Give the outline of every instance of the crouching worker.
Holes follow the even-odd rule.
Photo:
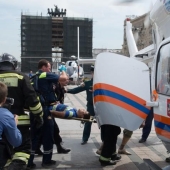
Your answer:
[[[73,108],[63,104],[57,104],[55,105],[54,105],[49,108],[51,113],[52,113],[54,117],[59,118],[67,119],[76,118],[83,118],[87,115],[89,115],[89,114],[86,110],[82,109],[76,110],[78,109]]]
[[[10,148],[12,149],[13,145],[14,147],[18,147],[22,142],[22,136],[18,128],[17,129],[18,117],[16,114],[15,116],[7,109],[2,107],[5,104],[7,95],[7,87],[4,83],[0,82],[0,170],[3,170],[3,168],[5,165],[8,159],[9,159],[12,157],[11,153]]]

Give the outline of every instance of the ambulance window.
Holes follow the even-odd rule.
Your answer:
[[[165,44],[167,45],[162,46],[159,52],[158,58],[157,69],[156,86],[157,92],[161,94],[170,95],[170,76],[169,78],[170,74],[170,44]]]

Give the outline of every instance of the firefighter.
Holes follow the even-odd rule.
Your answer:
[[[30,126],[29,115],[25,114],[24,109],[25,105],[27,107],[34,116],[34,124],[35,122],[37,128],[40,128],[43,124],[43,120],[42,115],[43,117],[42,107],[32,86],[28,77],[24,74],[20,72],[16,71],[17,65],[17,61],[15,57],[7,53],[4,53],[0,58],[0,81],[4,82],[8,87],[8,96],[12,98],[14,98],[14,105],[12,105],[10,110],[14,115],[18,115],[18,128],[20,131],[22,135],[22,143],[19,147],[15,147],[13,150],[13,155],[11,161],[7,162],[6,166],[8,170],[25,170],[27,167],[27,163],[30,156],[31,143],[30,138],[30,132],[29,128]]]
[[[103,143],[103,146],[99,160],[99,162],[100,162],[102,166],[113,165],[115,165],[117,160],[120,160],[121,158],[119,155],[118,157],[116,153],[115,155],[116,150],[117,138],[121,131],[120,127],[113,125],[105,124],[101,126],[101,131]]]

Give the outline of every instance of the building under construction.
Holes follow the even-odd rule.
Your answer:
[[[56,7],[54,12],[48,9],[48,14],[51,16],[35,16],[25,15],[21,14],[21,72],[29,72],[31,69],[33,72],[37,71],[37,64],[40,59],[46,59],[51,62],[56,61],[65,61],[70,60],[70,56],[78,56],[78,38],[77,29],[79,26],[79,54],[80,58],[92,58],[92,48],[93,26],[93,20],[88,18],[76,18],[66,17],[66,11],[60,10]],[[84,69],[86,72],[89,68],[89,66],[85,66]]]

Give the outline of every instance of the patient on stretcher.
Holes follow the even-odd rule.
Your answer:
[[[49,109],[51,113],[52,113],[54,117],[67,119],[76,118],[83,118],[88,116],[90,114],[84,109],[78,109],[78,110],[75,108],[67,106],[69,105],[62,104],[58,103],[60,104],[56,104],[52,106],[51,105]]]

